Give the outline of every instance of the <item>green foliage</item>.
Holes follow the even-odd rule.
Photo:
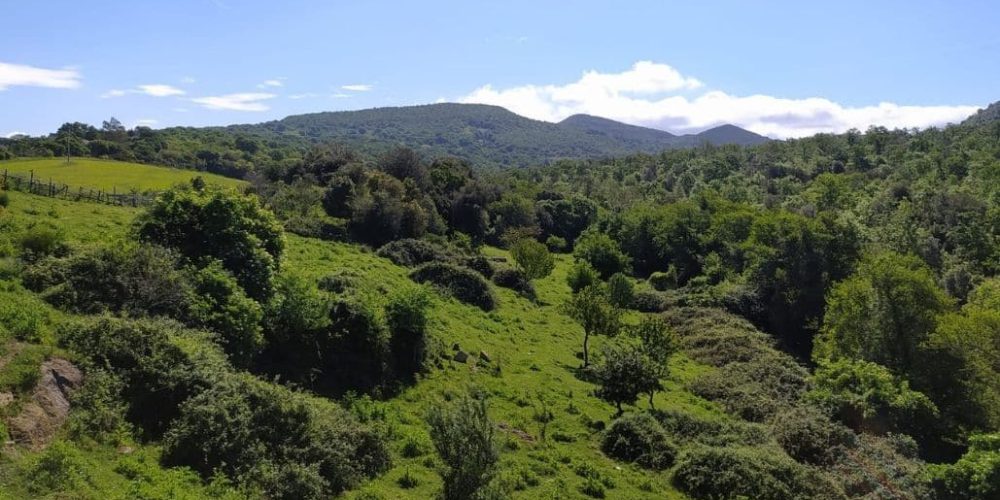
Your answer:
[[[536,293],[531,281],[522,270],[514,268],[498,268],[495,272],[492,278],[493,283],[498,286],[511,289],[517,292],[522,296],[532,300],[536,299]]]
[[[482,275],[470,269],[456,265],[440,263],[427,263],[414,270],[410,275],[413,280],[422,283],[431,283],[444,290],[460,301],[476,306],[485,311],[493,310],[496,306],[496,300],[488,282],[484,279]]]
[[[602,279],[606,279],[616,273],[628,272],[629,266],[629,258],[621,252],[617,243],[606,234],[598,232],[589,232],[581,237],[575,244],[574,257],[579,260],[589,263],[598,273]]]
[[[665,291],[676,286],[677,282],[676,273],[676,268],[672,268],[666,272],[659,272],[659,271],[651,273],[648,279],[649,284],[654,290],[661,291]]]
[[[639,340],[643,352],[661,371],[661,379],[667,376],[667,364],[672,355],[676,353],[679,347],[676,334],[666,322],[659,318],[646,317],[642,319],[638,325],[628,327],[627,331],[629,335]]]
[[[636,463],[643,467],[655,470],[662,470],[671,466],[675,460],[677,449],[666,432],[657,420],[645,413],[636,413],[623,416],[615,420],[602,436],[601,448],[604,453],[619,460]]]
[[[695,447],[687,450],[678,457],[676,466],[672,474],[672,481],[680,490],[696,499],[735,498],[750,498],[762,500],[774,500],[820,498],[831,488],[816,473],[784,456],[763,450],[740,448]]]
[[[521,239],[510,245],[510,253],[516,264],[525,274],[529,280],[534,280],[543,278],[549,275],[554,268],[554,261],[546,246],[532,239]]]
[[[223,378],[204,391],[183,403],[179,417],[173,422],[164,439],[164,461],[169,464],[190,466],[205,476],[220,471],[247,484],[261,486],[269,496],[276,498],[322,498],[335,494],[385,470],[390,464],[388,452],[380,436],[354,421],[347,412],[335,406],[256,379],[251,376],[234,374]]]
[[[202,191],[190,189],[175,189],[162,193],[153,205],[136,220],[135,229],[139,239],[174,249],[183,257],[197,264],[204,259],[218,259],[223,267],[234,275],[249,297],[259,301],[267,300],[273,292],[273,282],[285,244],[281,227],[272,213],[263,208],[255,196],[237,194],[210,187]],[[225,245],[212,244],[213,241],[226,241]]]
[[[661,372],[656,363],[643,353],[639,347],[626,343],[616,343],[606,346],[602,351],[602,358],[600,363],[594,370],[594,376],[600,386],[594,395],[617,406],[619,415],[622,413],[622,403],[633,404],[640,394],[649,394],[651,401],[653,394],[662,388],[659,378]]]
[[[0,284],[0,341],[13,338],[18,340],[36,342],[44,340],[48,335],[52,320],[50,310],[45,304],[18,287],[12,286],[7,288],[4,284]]]
[[[628,308],[632,305],[634,297],[635,289],[634,283],[625,275],[621,273],[616,273],[608,279],[607,286],[609,301],[618,308]]]
[[[377,254],[388,259],[397,265],[411,267],[430,262],[455,262],[459,259],[458,252],[441,244],[426,240],[410,239],[400,239],[389,243],[379,248]]]
[[[28,465],[26,472],[32,479],[30,490],[34,495],[41,495],[64,489],[70,489],[87,480],[87,476],[83,470],[83,459],[79,451],[63,441],[56,441]]]
[[[558,236],[552,236],[546,237],[545,244],[549,251],[555,253],[560,253],[566,251],[567,247],[567,243],[565,239]]]
[[[1000,496],[1000,434],[972,435],[969,440],[969,451],[954,464],[932,465],[930,469],[933,477],[933,486],[938,498],[946,500],[987,500]]]
[[[64,233],[57,228],[46,224],[34,224],[26,229],[20,236],[19,241],[19,246],[29,260],[35,259],[46,256],[66,254],[67,250]]]
[[[128,409],[126,402],[121,399],[124,386],[122,380],[103,368],[95,368],[86,373],[83,386],[74,392],[71,400],[74,410],[68,423],[70,435],[75,438],[88,437],[102,443],[115,444],[124,439],[132,431],[126,417]]]
[[[584,331],[583,352],[583,367],[589,366],[589,339],[591,335],[615,336],[621,328],[621,319],[622,311],[610,303],[604,290],[598,286],[594,285],[584,288],[564,302],[562,308],[564,313],[580,324]]]
[[[882,253],[869,256],[862,261],[854,275],[833,287],[827,299],[828,305],[821,335],[816,346],[814,356],[818,360],[844,357],[870,361],[883,365],[897,373],[913,373],[919,345],[926,340],[935,327],[937,315],[951,308],[951,301],[938,287],[929,269],[917,257],[888,253]]]
[[[413,287],[399,290],[390,295],[384,309],[386,321],[391,336],[389,341],[395,374],[399,377],[408,378],[422,369],[428,354],[427,311],[431,303],[428,293],[423,288]]]
[[[933,424],[938,415],[938,409],[926,395],[910,389],[907,381],[892,374],[886,367],[870,362],[845,359],[821,364],[816,370],[812,379],[813,387],[806,397],[816,404],[831,411],[842,423],[855,430],[876,433],[903,433],[920,436],[933,432]]]
[[[499,453],[494,436],[494,424],[489,418],[486,400],[467,397],[456,402],[450,407],[435,406],[427,417],[431,437],[438,454],[446,466],[442,475],[444,486],[443,498],[447,500],[466,500],[480,498],[481,492],[495,474],[499,458]]]
[[[262,307],[246,295],[229,272],[224,269],[219,261],[214,261],[205,267],[192,271],[191,286],[187,302],[187,323],[219,333],[222,346],[234,364],[238,366],[248,366],[252,359],[263,349],[264,339],[260,324],[263,317]]]
[[[599,277],[596,270],[586,261],[575,261],[567,275],[567,283],[574,294],[588,287],[594,286],[599,284]]]
[[[771,430],[775,439],[785,452],[798,462],[813,465],[828,466],[842,460],[847,450],[856,446],[856,439],[851,430],[838,423],[832,422],[825,414],[807,406],[800,406],[775,416],[771,423]]]

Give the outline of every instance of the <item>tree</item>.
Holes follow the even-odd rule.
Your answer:
[[[660,371],[652,360],[642,352],[641,348],[633,344],[620,342],[604,347],[602,361],[594,372],[600,386],[596,393],[598,397],[616,405],[619,415],[623,414],[622,403],[634,404],[639,394],[649,394],[650,404],[654,393],[662,388],[659,378]]]
[[[525,274],[529,280],[540,279],[550,275],[555,265],[554,260],[545,245],[535,240],[525,238],[518,241],[511,245],[510,251],[511,255],[515,262]]]
[[[871,361],[887,367],[896,374],[908,374],[913,372],[918,348],[935,328],[938,315],[948,310],[953,303],[937,285],[931,272],[924,263],[916,257],[887,252],[867,256],[852,276],[834,286],[827,298],[827,309],[821,333],[814,351],[816,360],[846,358]]]
[[[606,293],[598,286],[592,285],[582,289],[563,304],[564,313],[572,318],[583,327],[584,332],[583,351],[583,367],[589,366],[589,338],[593,335],[615,336],[621,328],[620,318],[622,313],[620,309],[609,303]]]
[[[567,283],[574,294],[585,288],[599,283],[599,277],[597,273],[589,263],[585,261],[576,261],[570,269],[567,275]]]
[[[665,378],[668,373],[668,363],[671,356],[676,353],[679,347],[675,333],[666,322],[659,318],[653,317],[645,317],[639,324],[628,328],[629,335],[639,340],[644,354],[650,358],[661,372],[659,378]]]
[[[484,487],[489,484],[496,471],[499,459],[499,451],[494,438],[494,423],[489,419],[487,400],[465,397],[450,407],[435,406],[427,418],[433,443],[440,457],[445,463],[443,499],[448,500],[473,500],[481,497]]]
[[[282,228],[272,213],[263,207],[255,196],[244,195],[214,187],[207,187],[202,191],[186,188],[169,190],[161,194],[152,205],[136,220],[135,229],[139,239],[177,250],[181,256],[196,264],[202,263],[207,259],[217,259],[237,280],[248,296],[260,302],[266,301],[273,294],[273,282],[285,245]]]
[[[626,272],[629,268],[629,259],[620,249],[618,245],[609,235],[599,232],[588,232],[577,241],[574,253],[575,259],[586,261],[598,272],[602,279],[606,279],[616,273]]]
[[[623,309],[631,306],[634,295],[634,285],[630,279],[625,275],[621,273],[616,273],[609,278],[607,285],[609,298],[612,304]]]

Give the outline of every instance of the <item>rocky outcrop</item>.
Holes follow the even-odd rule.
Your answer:
[[[53,358],[42,363],[40,378],[29,399],[25,401],[20,413],[8,422],[8,432],[15,443],[35,449],[42,448],[49,443],[68,416],[70,409],[70,393],[83,383],[83,374],[76,366],[64,359]]]

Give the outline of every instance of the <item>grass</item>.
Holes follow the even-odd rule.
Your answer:
[[[208,183],[229,187],[238,187],[244,185],[244,181],[203,172],[107,160],[80,158],[72,158],[68,164],[64,158],[48,158],[43,159],[15,160],[0,162],[0,176],[5,169],[12,174],[27,176],[33,170],[35,179],[44,182],[52,181],[69,185],[73,189],[79,188],[109,191],[114,190],[121,193],[164,190],[178,183],[184,183],[199,175]]]
[[[507,289],[497,288],[498,308],[490,313],[434,293],[428,324],[434,341],[436,367],[402,392],[383,402],[360,398],[346,403],[358,416],[385,423],[395,464],[389,472],[344,495],[348,498],[419,499],[433,498],[441,489],[439,466],[424,419],[429,409],[474,389],[487,393],[502,452],[501,480],[512,490],[514,499],[593,498],[602,487],[607,498],[652,499],[680,499],[686,497],[671,486],[667,475],[608,459],[599,449],[600,435],[595,422],[610,423],[616,409],[591,395],[596,386],[577,377],[582,339],[582,329],[557,310],[570,293],[565,281],[572,257],[558,254],[553,274],[535,282],[539,301],[532,302]],[[316,240],[289,234],[287,249],[282,264],[285,269],[315,280],[335,272],[350,271],[357,276],[362,293],[379,302],[395,289],[418,286],[407,278],[409,270],[395,265],[361,246]],[[0,220],[14,227],[44,222],[62,230],[70,246],[124,239],[136,209],[65,201],[11,192],[10,205]],[[657,409],[677,408],[712,420],[729,418],[715,405],[684,390],[685,383],[711,369],[679,355],[672,362],[672,375],[654,401]],[[75,493],[94,497],[98,491],[112,493],[138,480],[118,471],[124,458],[116,455],[111,447],[80,444],[82,469],[94,477]],[[188,474],[156,468],[156,444],[136,446],[138,455],[150,461],[140,476],[187,487]],[[23,472],[35,455],[28,455],[7,464],[0,458],[0,484],[22,491]],[[454,343],[473,356],[467,364],[450,359]],[[506,251],[491,248],[484,250],[490,257],[510,259]],[[593,353],[598,351],[605,338],[592,339]],[[486,353],[491,361],[480,361],[479,352]]]

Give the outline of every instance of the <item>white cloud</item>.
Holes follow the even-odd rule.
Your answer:
[[[108,98],[121,97],[127,94],[143,94],[155,97],[167,97],[184,95],[186,92],[170,85],[162,84],[147,84],[138,86],[134,89],[123,90],[119,89],[113,89],[106,92],[99,97],[104,98]]]
[[[274,98],[277,95],[268,93],[238,93],[219,96],[212,96],[196,98],[190,100],[208,109],[219,110],[248,111],[266,111],[270,108],[265,104],[260,102]]]
[[[330,96],[333,98],[348,98],[353,97],[351,94],[341,93],[335,93]]]
[[[342,85],[340,88],[343,90],[355,92],[365,92],[373,90],[373,85],[367,84],[350,84],[348,85]]]
[[[164,97],[184,95],[185,91],[169,85],[163,84],[148,84],[144,85],[139,85],[137,88],[139,92],[156,97]]]
[[[155,119],[143,118],[145,119],[140,119],[136,121],[134,126],[140,126],[151,127],[159,123],[159,121]]]
[[[263,82],[257,85],[257,88],[263,89],[268,88],[281,87],[285,84],[283,82],[286,78],[277,78],[275,79],[270,79]]]
[[[0,62],[0,92],[12,86],[25,86],[70,89],[78,88],[82,77],[77,70],[71,69],[54,70]]]
[[[196,79],[193,77],[189,76],[185,76],[180,79],[181,83],[186,84],[191,84],[196,83]]]
[[[726,123],[730,123],[764,135],[780,138],[807,136],[823,132],[842,132],[851,128],[865,129],[875,124],[893,128],[929,127],[959,121],[977,110],[978,106],[904,106],[886,102],[875,105],[856,107],[845,106],[823,98],[790,99],[764,95],[736,96],[717,90],[691,92],[704,86],[699,80],[683,75],[668,65],[642,61],[622,73],[586,72],[578,81],[564,85],[526,85],[497,90],[488,84],[459,99],[463,102],[499,105],[528,117],[555,122],[574,114],[585,113],[634,124],[659,128],[681,133],[695,132]]]
[[[288,96],[289,99],[297,100],[302,99],[312,98],[319,97],[319,94],[313,93],[304,93],[300,94],[293,94]]]
[[[12,138],[16,136],[19,136],[26,135],[25,133],[18,131],[12,131],[2,136],[5,138]]]

